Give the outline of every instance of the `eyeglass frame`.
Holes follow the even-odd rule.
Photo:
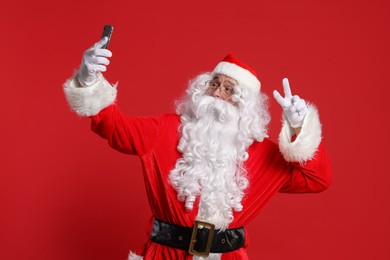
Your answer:
[[[234,91],[234,90],[236,86],[235,84],[231,87],[225,85],[227,84],[222,84],[218,82],[215,82],[213,83],[214,80],[218,80],[218,77],[216,77],[212,79],[205,82],[207,86],[207,90],[205,91],[209,94],[210,94],[214,93],[218,88],[221,95],[221,98],[226,100],[230,99],[235,92]],[[213,86],[214,83],[218,85],[217,86]]]

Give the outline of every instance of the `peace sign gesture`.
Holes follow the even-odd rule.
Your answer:
[[[300,98],[298,95],[292,95],[291,90],[288,79],[284,78],[282,82],[283,86],[284,92],[285,97],[283,98],[277,90],[274,90],[273,95],[276,100],[281,106],[287,119],[289,122],[291,127],[296,128],[302,127],[305,116],[307,112],[307,106],[305,100]]]

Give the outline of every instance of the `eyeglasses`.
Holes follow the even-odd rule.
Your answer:
[[[222,85],[219,79],[214,79],[212,80],[206,82],[206,83],[208,86],[207,93],[210,94],[214,93],[217,89],[219,89],[219,93],[221,97],[221,98],[226,99],[230,98],[234,93],[234,86],[230,85]]]

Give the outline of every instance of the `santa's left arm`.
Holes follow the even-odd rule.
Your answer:
[[[331,172],[329,159],[321,141],[322,139],[322,131],[317,108],[311,104],[306,104],[305,100],[296,95],[292,95],[288,80],[285,78],[283,81],[283,85],[285,97],[283,97],[275,90],[273,94],[278,103],[283,107],[283,125],[279,137],[279,148],[284,158],[293,169],[290,174],[290,178],[282,188],[281,192],[318,192],[328,188],[331,180]]]

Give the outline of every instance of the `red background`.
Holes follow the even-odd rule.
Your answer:
[[[0,99],[1,113],[0,144],[0,259],[113,260],[126,259],[129,250],[138,248],[146,238],[145,227],[150,215],[138,159],[121,154],[109,148],[107,144],[89,130],[89,120],[81,118],[70,112],[63,95],[62,84],[79,65],[83,51],[98,40],[104,23],[114,23],[115,29],[110,48],[114,52],[106,77],[113,82],[119,80],[119,104],[129,115],[150,115],[173,110],[173,100],[182,95],[189,79],[201,72],[211,70],[230,50],[256,69],[262,82],[262,90],[270,97],[270,110],[273,118],[270,128],[270,137],[276,141],[280,126],[281,110],[272,97],[273,88],[282,91],[281,79],[288,76],[293,92],[319,106],[326,146],[331,157],[334,180],[329,190],[319,194],[294,195],[278,194],[264,211],[248,228],[250,237],[249,256],[253,259],[318,259],[390,259],[389,241],[390,227],[389,192],[390,173],[387,168],[389,137],[387,128],[389,93],[388,81],[390,52],[389,19],[390,3],[384,0],[346,1],[339,0],[301,1],[276,0],[272,1],[126,1],[37,1],[2,1],[1,8],[0,70],[2,83]]]

